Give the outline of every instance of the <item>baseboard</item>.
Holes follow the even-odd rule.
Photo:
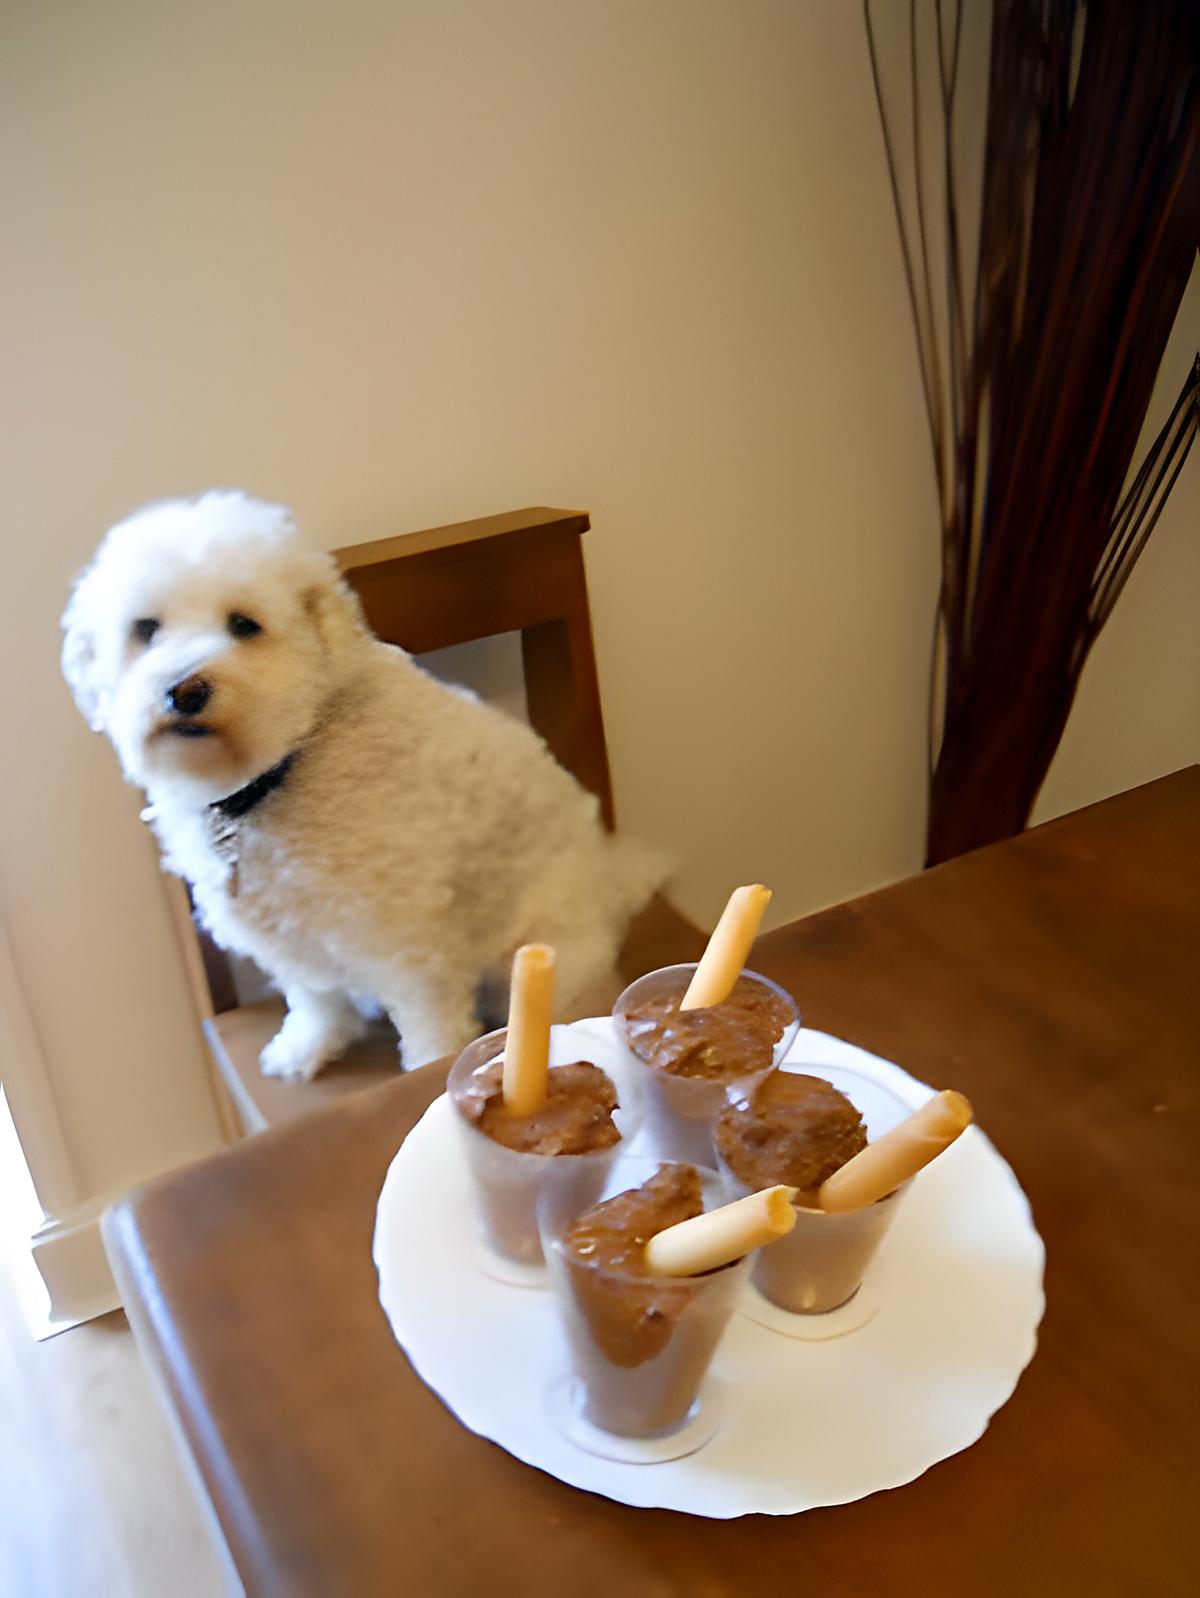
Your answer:
[[[50,1296],[51,1323],[75,1324],[110,1312],[122,1306],[102,1241],[100,1219],[110,1200],[95,1200],[67,1214],[48,1221],[33,1234],[30,1246],[34,1261]]]

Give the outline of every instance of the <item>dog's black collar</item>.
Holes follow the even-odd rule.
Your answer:
[[[240,819],[254,809],[273,792],[283,784],[296,757],[294,750],[275,766],[262,773],[242,788],[211,805],[210,809],[231,820]]]

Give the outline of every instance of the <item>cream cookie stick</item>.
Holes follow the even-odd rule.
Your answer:
[[[780,1184],[669,1227],[648,1240],[645,1250],[645,1264],[652,1274],[675,1277],[698,1275],[727,1264],[791,1231],[797,1218],[793,1203],[797,1190]]]
[[[549,1061],[549,1047],[555,960],[554,948],[543,944],[531,944],[518,949],[513,960],[507,1036],[503,1065],[502,1090],[505,1107],[514,1115],[528,1115],[540,1108],[546,1098]]]
[[[864,1208],[889,1194],[944,1151],[970,1124],[973,1114],[969,1101],[959,1093],[947,1089],[886,1134],[861,1150],[825,1181],[816,1194],[818,1208],[833,1214]]]
[[[704,1008],[720,1003],[728,997],[742,970],[761,923],[764,911],[772,896],[771,890],[760,884],[738,887],[732,893],[694,973],[680,1006],[681,1010]]]

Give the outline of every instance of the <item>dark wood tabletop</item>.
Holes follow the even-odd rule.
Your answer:
[[[807,1022],[895,1060],[924,1081],[962,1089],[1026,1190],[1047,1248],[1047,1308],[1034,1360],[979,1442],[902,1489],[800,1516],[719,1522],[626,1507],[563,1485],[464,1430],[412,1372],[379,1307],[370,1250],[377,1195],[395,1148],[441,1088],[443,1071],[430,1066],[144,1187],[112,1211],[105,1230],[131,1320],[168,1396],[248,1593],[355,1598],[378,1594],[817,1595],[1160,1595],[1200,1591],[1198,1412],[1200,1199],[1200,768],[1194,767],[872,895],[806,918],[760,940],[752,964],[795,993]]]

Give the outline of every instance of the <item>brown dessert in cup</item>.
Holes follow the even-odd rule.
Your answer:
[[[748,1096],[785,1057],[799,1029],[799,1014],[792,997],[767,978],[741,968],[770,893],[761,888],[736,890],[700,963],[663,968],[636,981],[619,997],[613,1013],[618,1035],[642,1068],[648,1134],[653,1146],[664,1158],[712,1163],[711,1121],[730,1099]]]
[[[620,1190],[599,1202],[583,1208],[561,1189],[546,1191],[538,1207],[550,1278],[564,1315],[574,1368],[582,1387],[584,1416],[596,1428],[628,1438],[662,1438],[685,1425],[735,1304],[753,1251],[793,1224],[787,1193],[761,1193],[736,1202],[736,1190],[718,1173],[687,1165],[633,1157],[617,1160],[606,1185]]]
[[[562,1180],[585,1198],[599,1193],[608,1166],[622,1144],[636,1135],[638,1091],[617,1051],[586,1023],[552,1028],[549,1022],[553,956],[544,946],[528,946],[515,959],[510,1026],[476,1040],[462,1052],[449,1073],[447,1088],[468,1160],[486,1244],[503,1259],[517,1265],[538,1265],[542,1256],[536,1218],[537,1197],[547,1183]]]
[[[887,1089],[852,1072],[838,1073],[846,1092],[819,1077],[781,1071],[765,1081],[745,1103],[728,1105],[716,1119],[713,1135],[720,1163],[744,1192],[782,1181],[795,1189],[796,1225],[777,1247],[758,1256],[753,1282],[771,1303],[795,1314],[824,1314],[853,1298],[897,1211],[910,1179],[965,1128],[971,1109],[959,1094],[941,1094],[915,1114]],[[853,1093],[869,1106],[875,1138],[869,1142],[867,1128]]]

